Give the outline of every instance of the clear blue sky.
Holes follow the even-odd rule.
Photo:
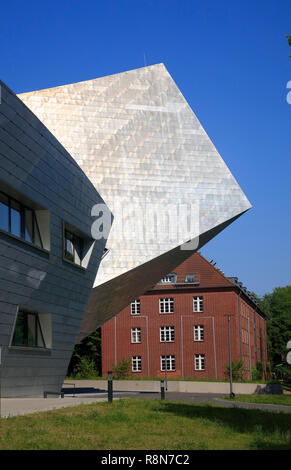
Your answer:
[[[214,259],[226,275],[237,275],[246,286],[260,295],[272,291],[275,286],[290,285],[291,261],[290,251],[291,235],[291,156],[290,148],[291,106],[286,100],[286,86],[291,77],[291,50],[284,35],[291,34],[291,0],[187,0],[125,0],[15,1],[11,0],[1,4],[1,79],[16,93],[55,86],[94,78],[148,65],[163,62],[254,207],[214,239],[201,252],[209,259]]]

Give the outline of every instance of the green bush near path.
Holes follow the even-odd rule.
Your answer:
[[[115,400],[111,405],[107,402],[88,405],[83,405],[4,419],[0,419],[0,450],[97,450],[101,449],[120,450],[242,450],[291,450],[291,414],[266,412],[259,410],[250,410],[213,405],[154,400],[132,399]]]

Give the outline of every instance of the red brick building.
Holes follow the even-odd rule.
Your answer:
[[[200,253],[196,253],[166,276],[149,291],[103,325],[101,332],[102,342],[102,369],[104,377],[121,359],[131,358],[132,374],[141,377],[164,377],[167,357],[167,377],[171,376],[221,379],[225,378],[225,366],[229,364],[228,331],[228,319],[227,314],[231,314],[230,321],[231,351],[233,360],[243,359],[245,370],[245,379],[251,379],[251,368],[256,366],[258,361],[262,362],[266,371],[267,354],[266,327],[264,315],[259,309],[255,300],[236,278],[228,278],[210,262],[208,262]]]

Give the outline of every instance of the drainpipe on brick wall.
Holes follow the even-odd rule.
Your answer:
[[[116,366],[117,362],[117,319],[115,315],[114,320],[114,363]]]
[[[248,315],[248,334],[249,350],[249,360],[250,376],[250,380],[252,380],[252,373],[251,369],[252,365],[251,358],[251,351],[250,334],[250,319]]]
[[[242,337],[241,320],[241,292],[239,292],[238,299],[238,307],[239,325],[239,330],[240,348],[240,360],[242,360]]]
[[[254,338],[255,354],[255,363],[257,366],[257,333],[256,329],[257,330],[256,322],[257,306],[254,311]]]

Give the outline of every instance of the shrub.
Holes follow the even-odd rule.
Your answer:
[[[95,366],[95,362],[91,359],[87,357],[81,357],[78,363],[75,367],[73,374],[76,378],[81,379],[85,379],[94,377],[98,377],[98,372]]]
[[[130,370],[131,360],[129,359],[121,359],[113,368],[113,378],[116,379],[127,379],[130,374]]]
[[[241,360],[237,360],[239,361],[232,361],[232,379],[236,381],[242,381],[243,379],[244,374],[245,370],[244,362]],[[225,366],[225,375],[229,380],[230,376],[230,368],[228,364],[227,366]]]
[[[263,369],[263,365],[261,361],[258,361],[256,367],[253,367],[252,370],[252,379],[255,380],[262,380],[263,378],[263,374],[264,370]]]

